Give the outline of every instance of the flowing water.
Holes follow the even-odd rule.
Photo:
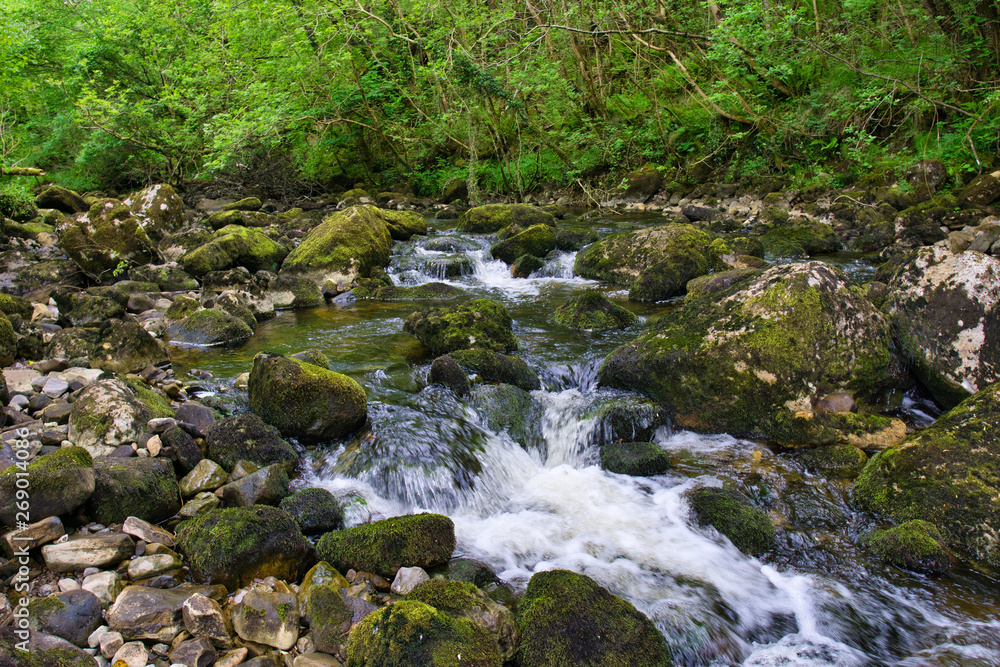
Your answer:
[[[558,568],[582,572],[637,606],[661,628],[679,665],[817,666],[894,665],[910,667],[1000,665],[1000,628],[997,581],[962,568],[940,577],[925,577],[886,566],[856,547],[857,536],[875,525],[850,505],[849,482],[810,475],[791,452],[734,437],[656,430],[654,441],[672,457],[670,473],[648,479],[605,473],[596,464],[604,427],[593,406],[631,398],[596,386],[597,365],[611,350],[635,337],[651,319],[673,307],[629,304],[625,292],[572,276],[573,253],[559,253],[529,279],[511,279],[507,265],[488,259],[489,238],[456,235],[445,221],[434,221],[431,234],[396,245],[389,271],[399,285],[444,281],[503,302],[511,312],[522,356],[541,374],[543,389],[531,393],[541,418],[536,441],[524,447],[505,432],[493,432],[471,402],[426,381],[431,360],[416,340],[401,331],[404,318],[428,303],[360,301],[351,306],[286,312],[258,326],[254,337],[238,350],[174,349],[175,369],[210,371],[213,400],[241,408],[246,396],[233,388],[233,378],[249,369],[257,352],[292,353],[313,347],[329,354],[332,369],[352,376],[365,387],[369,400],[369,424],[352,439],[308,450],[300,485],[326,487],[344,502],[349,525],[416,511],[441,512],[455,520],[459,554],[486,563],[515,590],[522,590],[533,573]],[[693,488],[725,484],[737,487],[767,509],[778,530],[776,548],[762,559],[748,558],[717,533],[693,522],[685,494]],[[629,330],[609,333],[579,332],[553,322],[555,308],[581,290],[597,288],[641,316]],[[927,425],[937,414],[932,402],[908,395],[902,411],[911,425]],[[843,255],[828,258],[861,282],[874,271],[864,258]]]

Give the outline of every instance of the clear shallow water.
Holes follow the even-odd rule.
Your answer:
[[[345,501],[349,524],[423,510],[445,513],[455,521],[459,554],[487,563],[517,590],[536,572],[559,567],[585,573],[633,603],[653,620],[671,643],[677,664],[774,666],[895,665],[910,667],[1000,665],[1000,623],[997,619],[998,582],[964,569],[932,579],[885,566],[855,546],[858,535],[874,525],[850,506],[848,483],[810,475],[792,454],[726,435],[658,432],[655,441],[671,455],[671,472],[654,478],[633,478],[604,472],[597,467],[600,423],[590,415],[593,404],[620,396],[596,387],[596,370],[603,356],[641,331],[646,319],[666,312],[671,307],[628,304],[625,291],[572,277],[572,253],[559,254],[531,279],[512,279],[506,266],[488,258],[489,237],[460,236],[466,250],[427,251],[426,243],[452,236],[446,229],[397,247],[389,271],[399,285],[440,280],[449,264],[462,268],[443,280],[505,303],[512,314],[523,357],[540,373],[544,388],[531,394],[542,412],[542,447],[524,448],[505,433],[492,432],[473,405],[426,381],[431,358],[401,327],[407,314],[432,304],[408,302],[357,302],[353,307],[287,312],[258,326],[254,338],[237,350],[174,350],[174,368],[210,370],[215,379],[205,383],[240,400],[230,380],[249,369],[257,352],[292,353],[315,347],[329,354],[333,369],[352,376],[364,386],[369,397],[370,423],[354,438],[309,450],[301,485],[325,487]],[[746,557],[715,532],[695,525],[684,494],[697,486],[733,484],[767,508],[778,530],[776,549],[761,560]],[[598,288],[642,317],[627,331],[607,333],[577,332],[553,322],[555,308],[582,289]],[[934,407],[910,396],[903,408],[912,423],[930,423]],[[870,268],[862,257],[835,257],[855,280],[869,280]]]

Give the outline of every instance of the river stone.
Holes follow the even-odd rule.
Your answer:
[[[623,599],[615,596],[586,576],[563,570],[554,570],[534,574],[518,607],[518,624],[521,635],[518,663],[524,667],[539,667],[553,665],[598,666],[618,664],[640,667],[661,667],[673,664],[663,637],[650,620]]]
[[[143,226],[149,236],[153,241],[158,242],[164,239],[167,235],[180,229],[185,224],[185,206],[183,201],[173,188],[167,184],[155,184],[138,191],[128,196],[123,202],[136,217],[143,221]]]
[[[255,358],[249,381],[249,402],[251,411],[258,415],[266,422],[278,428],[282,435],[296,437],[305,442],[327,441],[343,437],[359,429],[367,420],[367,399],[363,388],[354,380],[344,375],[284,356],[260,354]]]
[[[659,189],[662,183],[662,176],[655,165],[651,163],[647,163],[641,167],[626,174],[623,180],[625,191],[621,196],[620,201],[627,203],[646,203]]]
[[[15,635],[15,626],[0,628],[0,665],[12,667],[95,667],[95,660],[93,656],[60,637],[41,632],[31,632],[27,642],[27,651],[22,651],[17,645],[24,646],[22,638]]]
[[[428,223],[424,218],[414,212],[383,209],[379,209],[379,213],[386,222],[392,240],[406,241],[415,235],[428,233]]]
[[[53,209],[69,215],[86,212],[89,207],[80,195],[75,192],[59,186],[51,185],[40,192],[35,198],[35,205],[41,209]]]
[[[348,288],[353,280],[360,276],[367,276],[373,267],[384,267],[388,265],[392,240],[387,222],[381,211],[373,206],[354,206],[328,216],[320,225],[313,229],[287,257],[281,267],[280,276],[306,278],[324,290],[332,286],[334,291],[342,291],[335,286],[342,285]]]
[[[200,286],[199,282],[174,262],[161,265],[146,265],[135,267],[129,270],[129,277],[133,280],[155,283],[161,291],[197,290]]]
[[[49,633],[63,638],[77,646],[83,648],[88,646],[87,640],[90,634],[102,624],[102,607],[97,597],[88,591],[82,590],[71,591],[32,600],[28,606],[30,624],[32,631]]]
[[[457,397],[463,397],[469,393],[470,385],[467,374],[450,355],[443,355],[434,359],[431,365],[429,375],[429,382],[441,384],[449,388]]]
[[[298,601],[293,594],[278,592],[255,586],[245,593],[240,602],[233,606],[231,614],[233,627],[238,636],[244,640],[266,645],[287,651],[293,647],[298,639],[299,613]]]
[[[291,472],[298,464],[298,454],[281,436],[277,429],[264,423],[257,414],[247,413],[220,421],[206,432],[207,452],[208,457],[230,471],[243,459],[259,466],[282,464]]]
[[[630,286],[629,299],[633,301],[660,301],[685,294],[686,284],[694,278],[724,267],[718,246],[713,246],[715,235],[690,225],[670,223],[637,231],[614,234],[591,245],[578,253],[574,267],[575,273],[581,277]]]
[[[347,588],[351,585],[342,574],[325,561],[320,561],[307,572],[299,586],[298,599],[303,619],[307,624],[311,624],[311,598],[313,591],[321,587],[328,587],[336,591]]]
[[[169,548],[174,545],[174,537],[171,533],[164,529],[153,525],[146,521],[134,516],[129,516],[124,522],[121,531],[149,543],[161,544]]]
[[[168,429],[158,436],[163,446],[171,448],[171,458],[180,472],[190,472],[204,457],[201,449],[193,437],[183,427],[177,426]]]
[[[121,458],[109,457],[95,462],[95,491],[86,504],[86,513],[94,520],[105,525],[123,523],[128,517],[134,517],[153,523],[163,521],[175,515],[182,505],[172,464],[168,460],[159,458]]]
[[[602,469],[614,473],[635,476],[651,476],[663,474],[670,468],[669,455],[655,444],[647,442],[626,442],[624,443],[606,443],[600,450],[600,465]]]
[[[95,381],[77,395],[69,420],[68,439],[97,455],[106,455],[116,446],[136,441],[143,430],[143,425],[154,415],[149,407],[139,400],[124,381],[117,379]]]
[[[56,540],[66,533],[61,519],[57,516],[52,516],[45,519],[11,531],[4,535],[4,540],[12,553],[22,549],[34,549]]]
[[[189,400],[181,404],[175,411],[175,417],[177,421],[193,425],[200,433],[206,433],[217,421],[215,411],[208,407],[196,401]]]
[[[60,246],[68,257],[86,273],[98,279],[111,278],[113,273],[123,262],[129,265],[147,264],[155,261],[158,255],[154,241],[150,237],[141,220],[123,203],[113,199],[106,199],[93,204],[87,213],[61,217],[56,226]]]
[[[223,271],[238,266],[245,267],[252,273],[262,270],[275,271],[288,254],[288,250],[259,230],[236,225],[227,225],[215,231],[210,241],[191,250],[183,255],[179,261],[187,273],[200,278],[211,272]]]
[[[94,368],[118,374],[132,373],[140,371],[149,366],[156,366],[168,363],[167,349],[163,342],[155,338],[136,321],[111,319],[107,321],[101,326],[97,342],[91,351],[90,365]]]
[[[413,566],[428,568],[446,563],[450,559],[455,547],[454,525],[450,518],[435,514],[417,514],[397,517],[325,534],[316,546],[320,557],[342,571],[350,569],[372,572],[391,579],[400,567]]]
[[[311,652],[296,656],[293,662],[293,667],[343,667],[342,663],[331,655],[317,652]]]
[[[945,539],[940,530],[932,524],[922,520],[916,519],[886,530],[876,530],[862,536],[860,542],[877,556],[893,565],[918,572],[935,573],[943,573],[951,567],[951,559],[947,551]]]
[[[308,598],[308,606],[305,610],[310,627],[310,635],[314,650],[330,654],[342,653],[347,635],[350,630],[354,616],[353,608],[347,602],[352,599],[346,595],[346,589],[342,590],[338,583],[310,586]]]
[[[244,321],[223,310],[213,308],[198,310],[182,320],[171,324],[167,327],[166,336],[172,343],[206,346],[233,346],[241,344],[253,335],[253,329]]]
[[[230,624],[227,616],[223,614],[222,610],[218,602],[200,594],[195,594],[185,601],[182,608],[182,616],[185,628],[192,637],[203,637],[209,639],[217,648],[225,648],[232,645]]]
[[[894,352],[889,321],[842,272],[821,262],[807,262],[771,268],[747,285],[736,285],[710,299],[698,299],[684,304],[657,321],[650,330],[608,356],[599,370],[599,381],[604,385],[645,392],[673,413],[676,423],[686,429],[737,434],[768,434],[777,415],[811,409],[813,397],[842,391],[850,393],[863,403],[877,404],[904,381],[906,375]]]
[[[187,584],[171,589],[160,589],[143,586],[129,586],[123,590],[106,614],[109,630],[120,632],[126,640],[134,640],[145,639],[163,642],[171,642],[177,634],[183,630],[182,611],[184,602],[193,595],[198,594],[215,599],[220,599],[227,594],[223,586],[197,586]]]
[[[130,579],[137,580],[155,576],[166,572],[180,568],[182,564],[181,560],[176,556],[165,554],[156,554],[137,557],[129,561],[128,570],[128,575]]]
[[[351,634],[347,650],[347,667],[365,667],[371,665],[397,665],[430,666],[442,663],[434,659],[434,655],[462,655],[463,664],[491,667],[501,667],[501,662],[496,641],[491,635],[470,621],[452,617],[424,603],[413,600],[405,600],[382,608],[364,619]]]
[[[840,246],[836,233],[830,224],[802,218],[793,218],[777,223],[761,237],[760,241],[767,252],[779,257],[805,257],[836,252]]]
[[[448,355],[462,368],[469,372],[477,375],[480,380],[489,383],[504,383],[516,386],[526,391],[540,390],[541,385],[537,374],[522,358],[502,354],[493,350],[478,348],[470,349],[453,351]]]
[[[468,209],[459,216],[457,231],[486,234],[494,233],[505,227],[516,225],[522,228],[526,228],[537,224],[555,226],[555,219],[551,214],[538,207],[524,204],[488,204]]]
[[[218,656],[216,651],[209,639],[203,637],[192,639],[182,642],[170,651],[168,656],[171,663],[191,667],[212,667],[215,663]]]
[[[491,246],[490,251],[492,257],[503,261],[508,264],[512,264],[520,257],[524,255],[532,255],[536,257],[543,258],[556,247],[556,232],[552,226],[545,224],[535,224],[524,230]]]
[[[251,583],[254,578],[273,577],[294,582],[315,563],[315,549],[303,536],[293,518],[285,512],[272,506],[257,506],[213,510],[182,524],[177,533],[177,548],[185,557],[192,572],[196,578],[214,583],[220,583],[233,588]]]
[[[1000,530],[1000,486],[995,473],[994,450],[1000,445],[1000,383],[990,386],[968,398],[928,427],[911,436],[902,444],[882,452],[871,459],[853,486],[853,498],[862,509],[902,522],[919,519],[935,524],[944,534],[950,546],[994,567],[1000,565],[1000,542],[995,538]]]
[[[111,663],[113,667],[145,667],[148,656],[148,651],[142,642],[134,641],[123,644],[111,659]]]
[[[184,504],[178,514],[181,518],[194,518],[218,507],[221,503],[221,499],[212,492],[202,492],[197,494],[190,500]]]
[[[299,491],[281,500],[279,506],[294,518],[302,531],[306,535],[323,533],[339,529],[343,523],[343,508],[337,499],[327,489],[317,488],[307,488]]]
[[[601,331],[626,328],[637,321],[637,316],[630,311],[612,302],[600,292],[593,290],[587,290],[556,309],[554,319],[559,323],[576,329]]]
[[[89,453],[79,447],[68,447],[37,458],[26,467],[30,496],[30,514],[32,518],[46,518],[70,513],[91,497],[95,487],[95,474],[93,461]],[[12,466],[0,474],[0,520],[11,526],[15,525],[17,509],[17,478],[18,468]]]
[[[99,568],[114,567],[134,553],[135,544],[129,536],[119,533],[71,536],[67,541],[43,546],[41,552],[47,568],[53,572],[79,572],[91,567]]]
[[[204,491],[213,491],[226,484],[230,477],[223,467],[209,459],[202,459],[189,473],[179,481],[178,485],[182,496],[187,497],[192,496]]]
[[[57,297],[60,315],[60,322],[73,328],[80,327],[99,327],[106,321],[113,318],[120,319],[126,316],[125,307],[108,297],[82,293],[66,294],[64,298]]]
[[[405,320],[403,330],[415,337],[436,356],[464,349],[481,348],[502,352],[510,352],[518,349],[518,344],[512,330],[512,320],[508,311],[501,303],[490,299],[476,299],[467,304],[446,308],[436,308],[411,314]]]
[[[695,515],[702,526],[711,525],[728,538],[741,551],[750,555],[760,555],[773,548],[774,538],[774,528],[768,516],[761,510],[757,508],[742,494],[735,490],[707,487],[695,490],[690,494],[689,499]]]
[[[1000,260],[978,252],[954,254],[943,247],[920,248],[915,258],[896,273],[890,283],[890,290],[885,309],[896,321],[900,347],[911,362],[916,375],[942,405],[952,407],[972,393],[1000,380]]]
[[[257,504],[264,505],[275,505],[289,494],[289,479],[286,471],[281,465],[273,465],[261,469],[240,479],[225,485],[216,492],[227,506],[234,507],[244,507]]]
[[[121,633],[109,631],[105,625],[98,629],[103,630],[103,634],[98,638],[101,655],[107,659],[110,660],[125,643]]]
[[[111,605],[115,600],[122,589],[122,584],[121,577],[115,572],[106,571],[104,572],[98,572],[85,577],[82,583],[82,589],[89,591],[94,594],[105,608]]]
[[[411,592],[418,586],[430,579],[427,573],[423,568],[417,567],[403,567],[398,570],[389,589],[395,594],[404,596]]]

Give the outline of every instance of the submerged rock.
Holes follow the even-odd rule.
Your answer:
[[[392,578],[400,567],[420,567],[427,568],[446,563],[450,559],[455,547],[454,525],[450,518],[435,514],[419,514],[392,518],[325,534],[320,540],[317,546],[320,557],[342,571],[353,569],[367,571]]]

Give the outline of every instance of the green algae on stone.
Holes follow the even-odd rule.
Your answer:
[[[387,285],[372,285],[355,287],[353,291],[355,298],[386,301],[399,300],[450,300],[466,294],[465,290],[456,286],[438,282],[433,282],[420,285],[407,286]]]
[[[726,290],[737,284],[747,284],[762,273],[761,269],[746,268],[742,269],[731,269],[697,277],[688,282],[686,286],[688,300],[713,295]]]
[[[372,572],[392,578],[400,567],[420,567],[427,568],[446,563],[451,557],[455,547],[454,524],[450,518],[435,514],[420,514],[396,517],[326,534],[319,541],[317,547],[320,557],[342,571],[353,569]]]
[[[454,351],[448,354],[461,368],[478,375],[480,380],[489,383],[504,383],[514,385],[526,391],[538,390],[541,386],[538,376],[522,358],[503,354],[490,349],[474,348]]]
[[[33,521],[70,513],[82,504],[93,494],[95,487],[94,461],[88,452],[81,447],[67,447],[38,457],[26,467],[31,495],[30,513]],[[0,473],[0,520],[9,525],[14,525],[16,512],[17,474],[18,470],[14,465]]]
[[[539,224],[554,226],[556,221],[551,214],[537,207],[523,204],[489,204],[472,208],[462,213],[458,221],[457,230],[461,232],[482,233],[480,234],[494,233],[512,224],[516,224],[524,228]]]
[[[294,470],[298,464],[298,455],[293,447],[281,438],[279,431],[274,427],[267,424],[256,414],[247,413],[225,419],[217,423],[206,431],[207,456],[230,473],[240,461],[246,461],[262,467],[280,463],[290,472]]]
[[[517,618],[521,636],[517,663],[523,667],[553,667],[567,665],[578,667],[666,667],[673,664],[665,639],[652,622],[627,601],[615,596],[586,576],[563,570],[534,573],[518,606]]]
[[[219,271],[242,265],[252,272],[263,270],[275,271],[288,254],[288,250],[259,230],[236,225],[229,225],[216,230],[211,241],[192,250],[181,257],[180,261],[185,271],[196,277],[214,271]]]
[[[169,308],[165,311],[164,316],[167,321],[181,321],[201,308],[201,304],[198,300],[185,295],[178,295],[174,299]]]
[[[166,396],[151,387],[140,379],[128,378],[126,383],[136,397],[149,408],[154,418],[169,418],[174,416],[174,411],[169,401]]]
[[[105,457],[94,462],[95,488],[85,507],[86,514],[96,521],[106,525],[123,523],[130,515],[154,524],[174,516],[181,507],[181,498],[172,463],[164,458],[127,458]]]
[[[750,555],[761,555],[774,547],[774,527],[766,514],[755,506],[742,494],[735,490],[706,487],[690,493],[690,502],[700,525],[711,525],[728,538],[741,551]]]
[[[819,474],[851,478],[856,477],[868,462],[868,456],[864,451],[851,445],[841,444],[832,444],[803,450],[797,454],[797,459],[803,463],[807,469]]]
[[[502,665],[496,639],[470,621],[449,616],[424,603],[413,600],[404,600],[382,608],[362,620],[351,633],[348,646],[346,667],[369,667],[376,665],[383,667],[498,667]]]
[[[606,443],[600,450],[600,467],[606,471],[633,476],[651,476],[665,473],[670,467],[669,455],[653,443],[645,442]]]
[[[250,584],[254,579],[272,576],[284,581],[297,581],[316,561],[314,548],[303,536],[296,522],[287,512],[270,506],[254,505],[247,507],[212,510],[194,519],[182,523],[176,534],[177,549],[184,555],[196,579],[224,585],[231,590]]]
[[[495,259],[499,259],[510,265],[520,257],[526,254],[538,257],[544,257],[555,248],[555,242],[556,234],[554,228],[545,224],[533,225],[511,237],[494,244],[490,249],[491,256]]]
[[[771,423],[770,436],[781,445],[792,448],[813,447],[842,444],[862,449],[881,450],[900,443],[906,436],[906,424],[899,419],[875,414],[860,414],[849,412],[805,412],[793,414],[789,412],[778,412]]]
[[[555,320],[561,324],[577,329],[590,330],[607,330],[627,328],[638,319],[635,314],[611,301],[601,293],[593,290],[589,290],[558,307],[555,313]]]
[[[477,299],[468,303],[448,308],[438,308],[413,313],[405,320],[403,330],[415,337],[436,356],[459,350],[481,348],[502,352],[510,352],[518,349],[518,343],[513,333],[511,316],[502,303],[489,299]]]
[[[506,433],[516,442],[526,449],[544,450],[544,438],[541,424],[544,411],[542,407],[525,389],[509,384],[487,385],[480,384],[473,389],[471,399],[473,405],[488,427],[496,433]]]
[[[951,559],[947,552],[945,539],[942,533],[935,525],[921,519],[915,519],[886,530],[876,530],[862,537],[862,544],[883,560],[899,567],[920,572],[943,573],[951,566]]]
[[[296,521],[304,534],[323,533],[339,529],[343,522],[343,508],[334,496],[327,490],[320,488],[307,488],[299,491],[281,500],[278,507],[289,513]]]
[[[920,519],[933,523],[943,531],[950,546],[991,567],[1000,567],[1000,545],[995,537],[1000,531],[1000,477],[997,473],[994,451],[1000,443],[1000,383],[990,386],[967,399],[926,428],[911,436],[900,445],[879,453],[870,460],[853,485],[853,498],[861,509],[901,522]]]
[[[250,410],[275,427],[283,434],[311,442],[336,439],[355,431],[367,422],[367,398],[363,388],[354,380],[344,375],[290,357],[260,354],[255,358],[248,385]]]
[[[253,329],[244,321],[221,309],[212,308],[197,310],[182,320],[169,325],[166,331],[166,337],[173,343],[208,346],[235,346],[244,342],[253,335]]]

